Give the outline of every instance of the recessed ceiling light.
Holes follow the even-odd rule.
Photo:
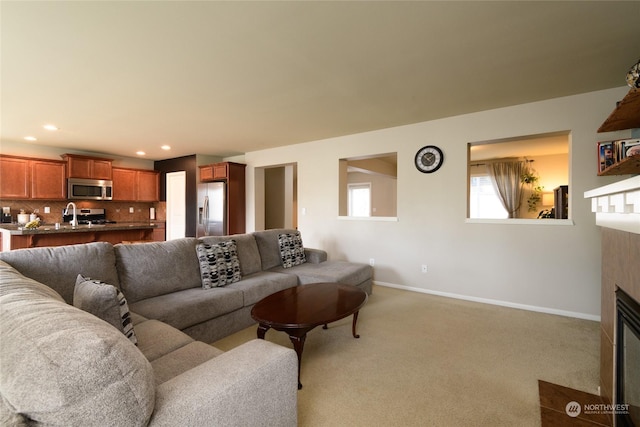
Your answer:
[[[165,150],[169,150],[172,148],[168,145],[164,145],[160,147],[162,148],[161,149]]]
[[[43,128],[50,131],[57,131],[59,128],[57,126],[50,124],[46,124],[48,125],[44,125]]]
[[[37,138],[32,136],[27,136],[23,138],[26,140],[31,141],[37,141]]]
[[[136,153],[137,155],[141,155],[142,156],[147,154],[143,151],[137,151]]]

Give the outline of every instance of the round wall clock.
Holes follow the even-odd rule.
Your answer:
[[[426,173],[432,173],[438,170],[442,165],[444,158],[443,153],[441,149],[433,145],[429,145],[422,148],[416,153],[415,158],[415,165],[417,169],[421,172]]]

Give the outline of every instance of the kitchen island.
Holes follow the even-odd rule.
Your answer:
[[[28,229],[16,224],[0,224],[0,232],[2,239],[2,251],[45,246],[56,246],[103,241],[114,244],[132,241],[153,241],[153,231],[161,225],[154,222],[140,222],[136,223],[124,223],[81,225],[73,227],[63,223],[58,229],[52,224],[45,224],[33,229]]]

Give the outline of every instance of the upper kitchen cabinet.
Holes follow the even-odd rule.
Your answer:
[[[65,162],[61,161],[35,160],[31,160],[31,199],[61,200],[66,200],[66,195]]]
[[[27,159],[9,156],[0,156],[0,198],[5,199],[28,199],[30,196],[30,188],[29,184],[30,178],[30,161]]]
[[[159,200],[159,172],[151,170],[144,170],[125,168],[112,168],[113,180],[113,201],[120,201],[154,202]]]
[[[136,201],[136,170],[132,169],[118,168],[112,168],[113,197],[112,201]]]
[[[65,154],[61,156],[67,161],[67,178],[74,178],[97,179],[112,180],[112,159],[101,158],[74,154]]]
[[[66,200],[66,162],[61,161],[11,156],[0,156],[0,199],[15,199],[20,200],[29,199]]]
[[[222,162],[208,165],[200,166],[200,181],[203,182],[219,181],[233,179],[240,175],[244,176],[246,165],[230,162]]]
[[[147,170],[139,170],[137,173],[137,188],[138,192],[137,196],[137,200],[143,202],[152,202],[159,201],[159,172]]]

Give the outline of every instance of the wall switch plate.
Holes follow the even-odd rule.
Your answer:
[[[370,258],[369,260],[369,264],[372,266],[376,265],[375,264],[375,260],[374,258]]]
[[[45,214],[49,214],[50,212],[50,207],[46,206],[44,208],[44,212]]]
[[[135,211],[134,207],[130,207],[129,209],[129,213],[134,213]]]
[[[427,270],[427,265],[425,264],[424,263],[421,267],[422,274],[423,273],[427,273],[428,269]]]

